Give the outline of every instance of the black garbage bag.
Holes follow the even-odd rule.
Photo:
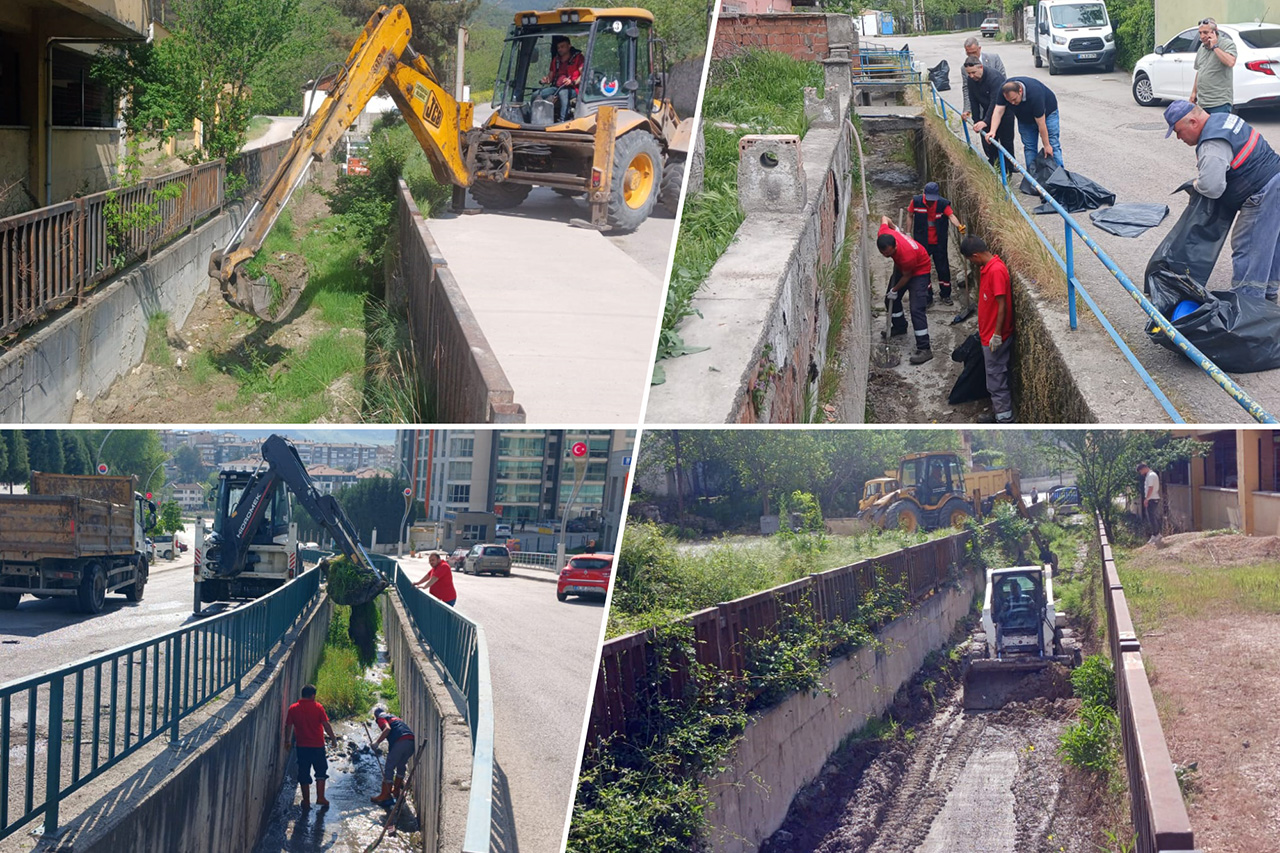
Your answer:
[[[948,405],[954,405],[986,398],[990,396],[987,388],[984,355],[978,334],[974,333],[952,351],[951,360],[963,363],[962,371],[953,386],[948,397]]]
[[[1187,183],[1178,189],[1186,189],[1190,196],[1188,206],[1152,256],[1146,268],[1144,289],[1155,308],[1171,319],[1179,304],[1189,300],[1200,305],[1170,324],[1224,371],[1242,373],[1280,368],[1280,306],[1259,297],[1231,291],[1209,291],[1205,287],[1234,219],[1234,212],[1221,209],[1217,201],[1200,195]],[[1154,342],[1180,353],[1178,346],[1153,323],[1146,330]]]
[[[1121,237],[1137,237],[1161,223],[1169,211],[1169,206],[1162,204],[1138,203],[1122,203],[1106,209],[1096,210],[1089,214],[1090,220],[1102,230]]]
[[[1075,212],[1094,209],[1115,203],[1115,194],[1088,178],[1057,166],[1046,180],[1037,179],[1055,200],[1068,212]],[[1046,202],[1033,210],[1035,214],[1056,213],[1053,206]]]
[[[1038,183],[1047,188],[1046,184],[1058,167],[1055,161],[1051,158],[1046,156],[1043,151],[1039,151],[1028,170]],[[1038,191],[1034,188],[1029,180],[1024,175],[1019,191],[1026,195],[1039,196]]]
[[[950,90],[949,77],[949,64],[946,60],[942,60],[939,64],[928,70],[929,79],[935,88],[939,91],[946,91]]]

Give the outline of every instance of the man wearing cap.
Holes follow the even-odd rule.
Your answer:
[[[390,745],[383,771],[383,779],[380,793],[370,800],[376,804],[385,804],[392,799],[397,799],[402,795],[407,763],[414,753],[416,743],[413,731],[399,718],[389,713],[386,709],[379,707],[374,710],[375,721],[382,733],[373,744],[374,751],[386,739]]]
[[[991,126],[986,135],[987,140],[995,140],[1007,110],[1017,119],[1019,132],[1024,149],[1024,160],[1028,169],[1035,160],[1037,137],[1045,154],[1060,166],[1064,166],[1059,137],[1060,122],[1056,95],[1044,84],[1032,77],[1009,77],[1001,88],[1003,103],[998,103],[993,112]]]
[[[1201,195],[1218,200],[1225,210],[1236,214],[1232,237],[1232,288],[1275,302],[1280,291],[1280,188],[1280,158],[1258,131],[1236,115],[1229,113],[1209,114],[1205,109],[1186,100],[1177,100],[1165,109],[1164,116],[1169,128],[1166,137],[1174,134],[1186,144],[1196,148],[1198,174],[1192,187]]]
[[[1233,81],[1234,69],[1237,59],[1237,49],[1231,37],[1219,32],[1216,21],[1212,18],[1205,18],[1199,22],[1198,33],[1200,44],[1194,60],[1195,75],[1189,101],[1201,107],[1208,113],[1231,113],[1233,105]]]
[[[980,138],[989,163],[996,165],[999,156],[998,149],[983,133],[991,124],[995,108],[1004,101],[1001,89],[1007,78],[1002,65],[998,68],[987,66],[985,52],[981,61],[971,56],[964,61],[962,69],[967,78],[965,93],[969,100],[964,117],[974,119],[973,129],[981,134]],[[1014,121],[1006,121],[999,130],[995,140],[1007,151],[1013,153]]]
[[[965,229],[953,212],[948,199],[941,197],[939,185],[931,181],[925,185],[923,194],[914,196],[909,211],[913,218],[912,237],[924,246],[932,259],[936,268],[941,298],[944,304],[951,305],[951,276],[948,254],[947,228],[949,220],[962,235]],[[932,290],[930,285],[927,303],[931,303]]]
[[[929,336],[926,309],[927,290],[930,277],[931,259],[925,247],[895,229],[887,216],[883,216],[876,244],[880,255],[893,259],[894,271],[889,280],[889,289],[893,297],[891,301],[891,335],[905,334],[907,329],[902,302],[904,290],[909,293],[911,304],[911,321],[916,341],[916,350],[908,361],[915,366],[933,359]]]

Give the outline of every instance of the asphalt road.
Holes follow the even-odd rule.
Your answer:
[[[143,599],[137,603],[130,602],[121,594],[108,594],[103,612],[93,616],[78,613],[73,606],[74,599],[58,598],[39,600],[28,596],[23,598],[16,610],[0,613],[0,684],[28,675],[65,665],[88,656],[116,648],[181,627],[190,621],[193,601],[193,551],[189,549],[186,553],[171,561],[159,558],[151,565]],[[194,542],[193,525],[188,525],[181,537],[189,546]]]
[[[497,759],[509,787],[518,845],[507,846],[503,853],[555,853],[561,849],[575,778],[593,672],[605,614],[603,603],[572,598],[562,604],[555,599],[554,574],[519,569],[510,577],[454,575],[459,611],[482,625],[488,645],[495,706],[495,747]],[[426,560],[402,560],[411,578],[426,573]]]
[[[1139,288],[1147,262],[1186,206],[1186,193],[1169,194],[1196,173],[1194,151],[1172,137],[1166,140],[1161,108],[1142,108],[1133,100],[1129,73],[1118,70],[1110,74],[1070,71],[1050,78],[1047,68],[1035,69],[1029,44],[983,40],[984,48],[1000,55],[1010,75],[1034,76],[1056,93],[1061,117],[1061,147],[1067,169],[1093,179],[1115,193],[1119,202],[1158,202],[1168,204],[1171,212],[1161,225],[1136,238],[1115,237],[1093,226],[1084,212],[1074,217]],[[1189,423],[1253,422],[1243,409],[1190,361],[1151,342],[1144,333],[1145,314],[1105,268],[1076,240],[1077,274],[1132,350]],[[958,108],[963,102],[960,87],[963,42],[971,33],[910,38],[907,43],[927,68],[944,58],[950,63],[952,90],[942,95]],[[1233,375],[1239,384],[1274,415],[1280,413],[1280,371]],[[1272,141],[1280,141],[1280,109],[1244,110],[1243,117]],[[1227,289],[1230,276],[1229,246],[1222,252],[1209,285],[1211,289]],[[1061,242],[1061,227],[1042,217],[1044,230]],[[1040,199],[1021,195],[1024,206],[1035,207]],[[1163,412],[1156,408],[1150,415],[1153,422],[1164,420]],[[1080,313],[1089,314],[1082,300]]]

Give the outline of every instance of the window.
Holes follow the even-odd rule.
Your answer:
[[[1213,439],[1213,448],[1206,462],[1207,485],[1226,488],[1235,488],[1238,482],[1236,461],[1236,447],[1235,432],[1217,434]]]
[[[450,441],[450,453],[451,457],[470,458],[474,455],[474,438],[452,438]]]
[[[5,34],[0,34],[0,126],[19,125],[21,121],[21,85],[19,53],[16,47],[16,38]]]
[[[1237,37],[1248,47],[1258,49],[1267,49],[1280,47],[1280,27],[1264,25],[1256,29],[1240,30]]]
[[[601,21],[595,37],[589,62],[590,79],[584,80],[579,96],[585,101],[603,101],[626,99],[629,94],[624,86],[634,78],[631,50],[627,30],[632,24],[621,20]]]
[[[1182,32],[1166,43],[1164,53],[1186,53],[1195,52],[1199,45],[1198,34],[1198,30],[1193,29]]]
[[[470,499],[470,484],[453,484],[448,487],[448,503],[469,503]]]
[[[472,462],[468,462],[451,461],[449,464],[448,479],[453,480],[470,480],[472,476]]]
[[[651,52],[651,23],[647,21],[637,21],[636,24],[640,31],[636,44],[636,80],[638,87],[636,94],[636,110],[642,113],[651,112],[653,108],[654,88],[654,78]]]
[[[494,503],[502,505],[524,503],[538,503],[540,488],[540,483],[499,483],[494,484]]]
[[[1105,26],[1108,22],[1105,6],[1101,3],[1084,3],[1073,5],[1053,6],[1049,7],[1050,17],[1054,28],[1098,27]]]
[[[113,128],[115,124],[115,112],[113,99],[107,87],[90,75],[93,57],[76,51],[54,48],[53,53],[51,114],[54,126],[65,127],[80,127]]]
[[[542,477],[542,462],[538,460],[525,460],[519,461],[499,460],[496,467],[496,480],[513,480],[540,481]]]
[[[1190,460],[1182,460],[1173,463],[1166,472],[1167,483],[1171,485],[1190,485]]]
[[[504,435],[499,437],[498,452],[499,457],[513,457],[542,459],[544,453],[545,439],[541,436],[519,435]]]

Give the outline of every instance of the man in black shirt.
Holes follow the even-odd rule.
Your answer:
[[[1032,77],[1009,77],[1001,88],[1004,103],[998,103],[994,112],[988,138],[995,138],[1007,110],[1017,117],[1019,131],[1024,149],[1025,164],[1030,167],[1036,157],[1036,144],[1038,139],[1045,154],[1062,167],[1064,163],[1060,146],[1058,105],[1055,94],[1041,82]]]
[[[973,130],[981,133],[991,126],[994,110],[1002,101],[1001,89],[1007,77],[996,68],[985,66],[979,58],[971,56],[964,61],[963,70],[967,78],[966,86],[973,115],[966,113],[965,117],[974,119]],[[995,140],[1008,151],[1013,154],[1014,123],[1010,121],[1003,124]],[[990,164],[995,165],[999,156],[996,147],[984,134],[981,139]]]

